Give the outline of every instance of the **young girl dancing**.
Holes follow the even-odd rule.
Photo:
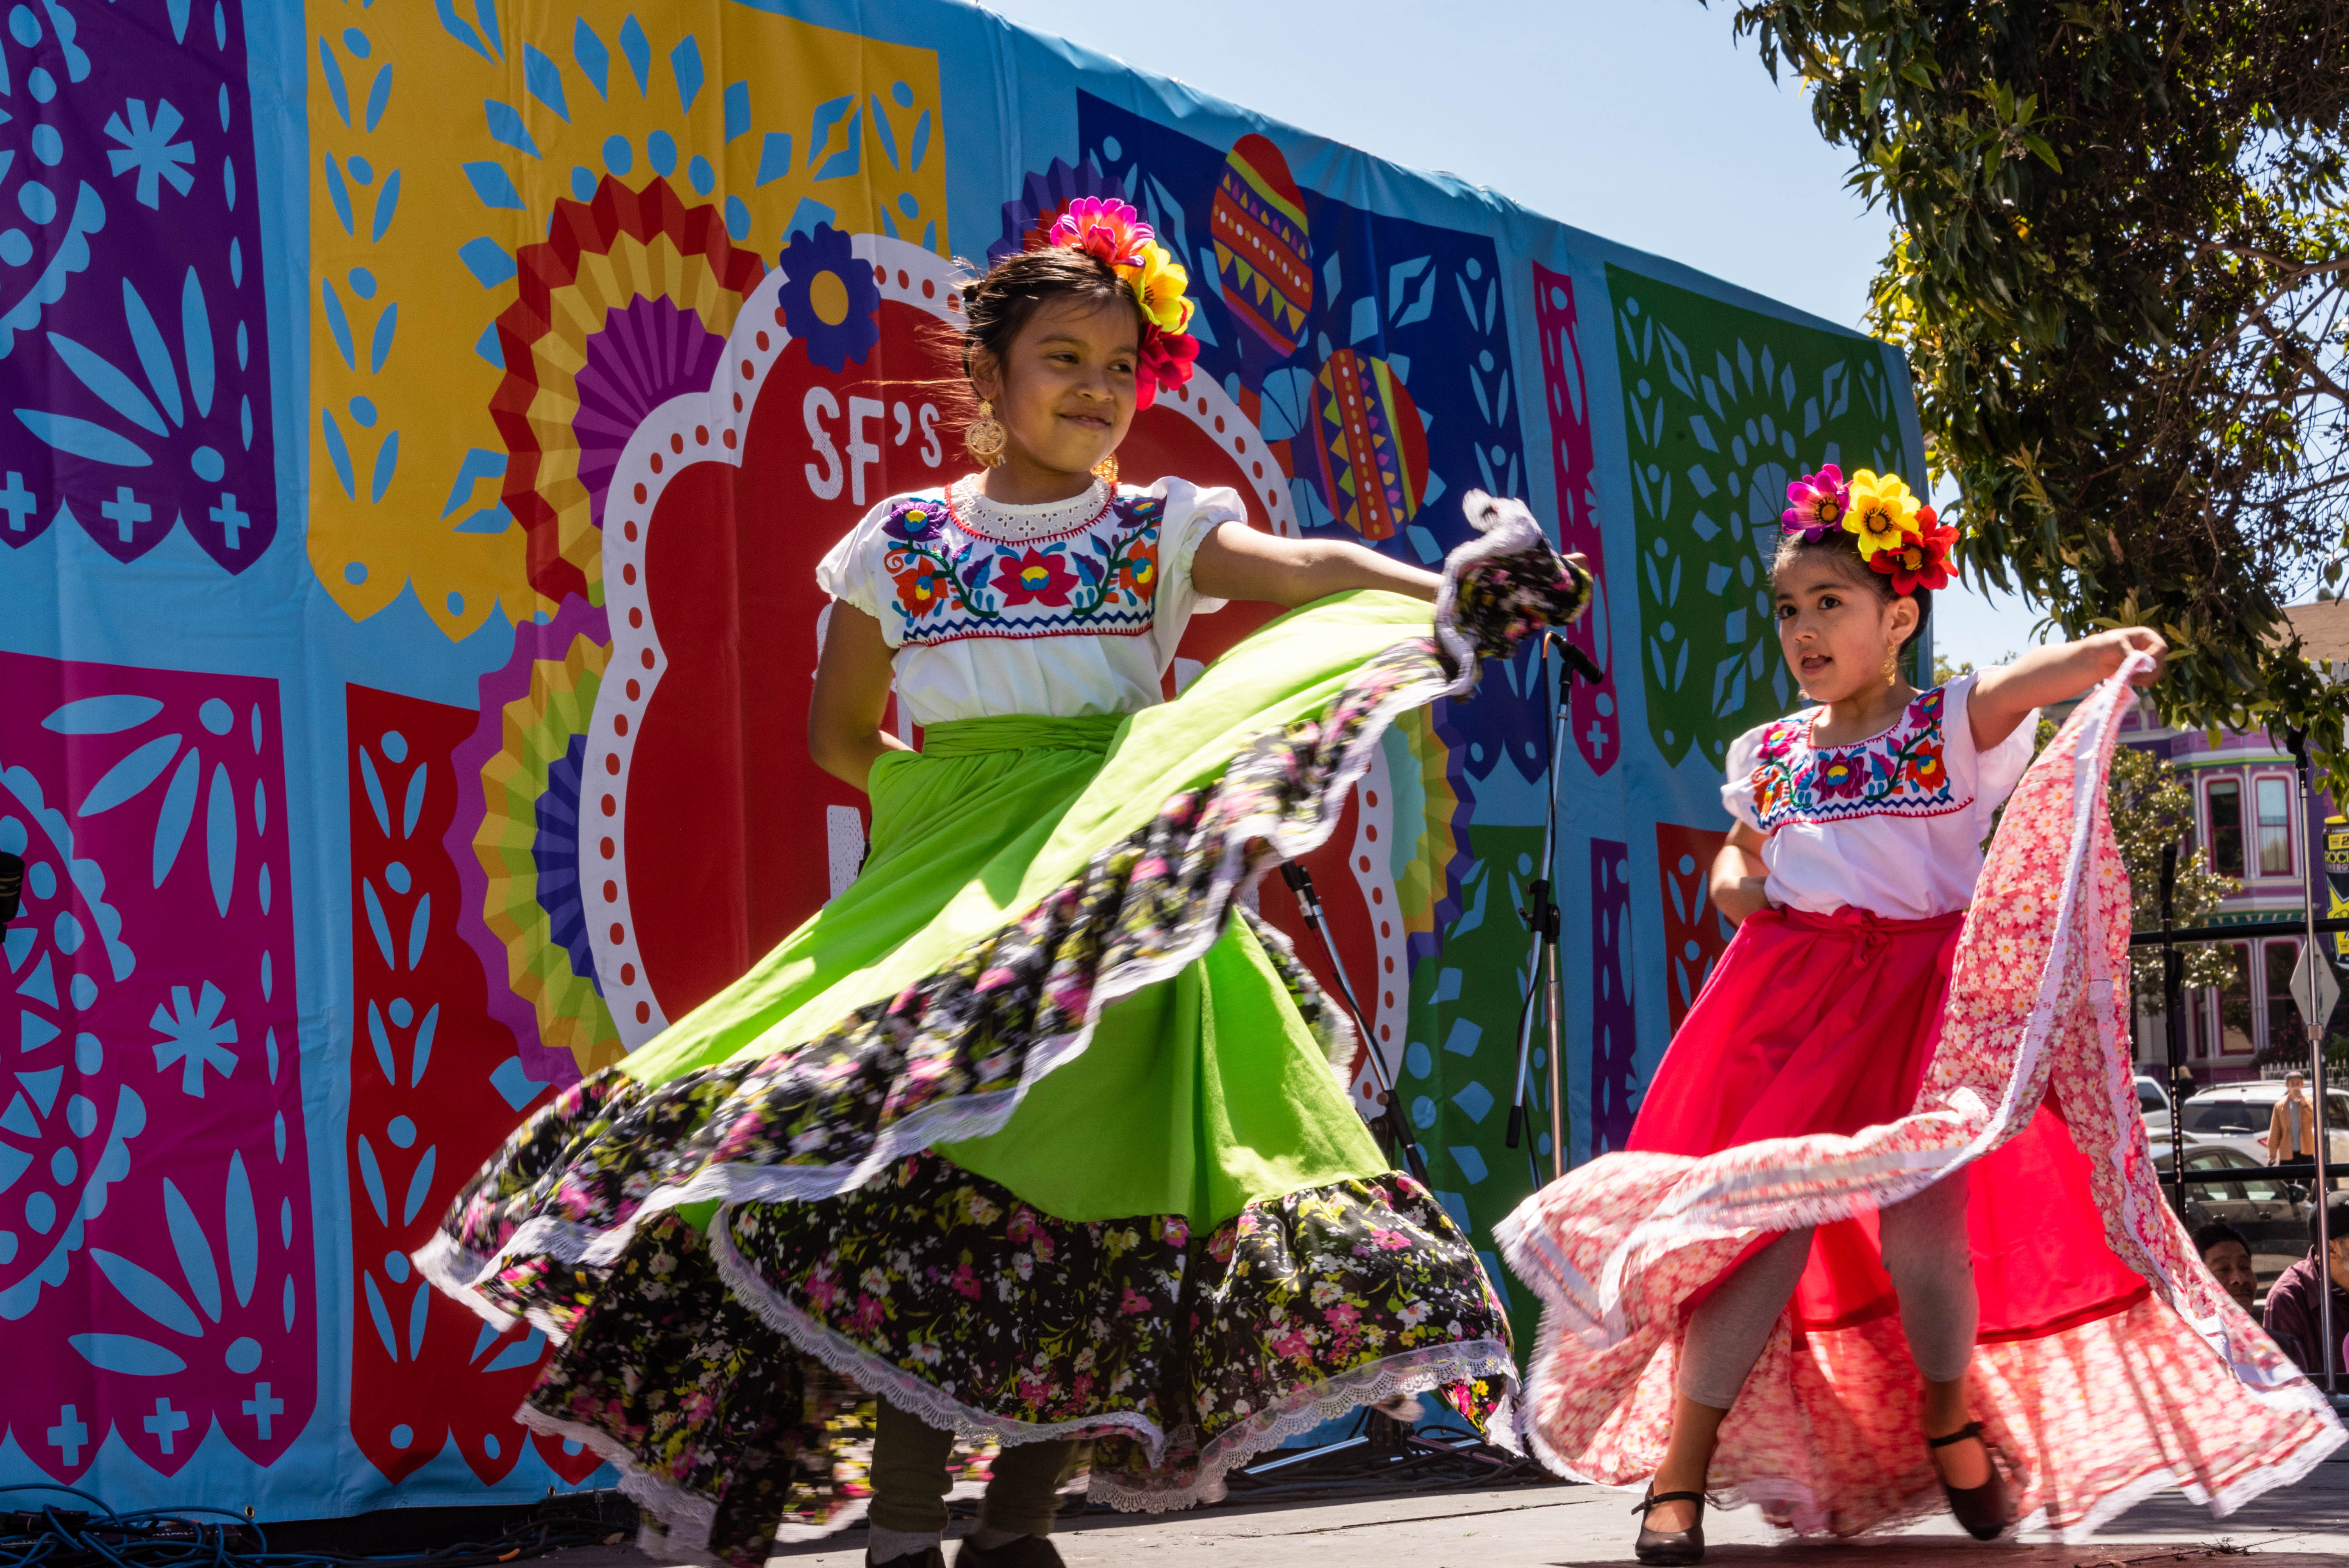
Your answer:
[[[1100,476],[1141,407],[1189,375],[1185,277],[1130,208],[1088,197],[1071,205],[1045,247],[1006,258],[961,294],[964,368],[978,404],[965,439],[981,473],[881,503],[823,560],[819,578],[833,598],[808,719],[815,759],[872,797],[871,854],[857,882],[731,988],[533,1119],[465,1191],[421,1263],[496,1322],[524,1313],[564,1342],[523,1418],[594,1446],[667,1529],[658,1547],[758,1564],[775,1542],[846,1523],[861,1493],[835,1414],[864,1392],[880,1399],[870,1478],[871,1563],[937,1568],[954,1438],[1002,1445],[962,1565],[1057,1564],[1047,1536],[1072,1440],[1092,1439],[1093,1498],[1155,1511],[1212,1497],[1248,1454],[1350,1407],[1433,1388],[1481,1421],[1514,1374],[1506,1320],[1468,1242],[1423,1188],[1388,1167],[1331,1068],[1353,1037],[1280,941],[1237,902],[1249,879],[1325,840],[1387,722],[1404,708],[1471,689],[1478,659],[1579,611],[1588,585],[1515,504],[1469,498],[1485,532],[1433,575],[1349,543],[1281,541],[1248,530],[1237,495],[1168,478],[1143,490]],[[1160,686],[1188,617],[1233,597],[1309,607],[1264,627],[1163,705]],[[881,727],[891,686],[924,739],[915,751]]]
[[[2127,892],[2100,810],[2114,706],[2127,683],[2150,684],[2166,652],[2152,630],[2123,627],[1919,693],[1902,673],[1956,537],[1895,478],[1827,467],[1794,483],[1772,573],[1784,656],[1812,707],[1750,731],[1728,748],[1722,799],[1734,821],[1710,876],[1713,903],[1738,929],[1658,1067],[1623,1153],[1606,1155],[1534,1196],[1502,1229],[1506,1257],[1549,1302],[1528,1393],[1533,1441],[1555,1467],[1611,1484],[1648,1483],[1635,1552],[1645,1563],[1698,1562],[1707,1486],[1765,1503],[1775,1522],[1844,1535],[1884,1527],[1945,1501],[1971,1534],[1988,1541],[2031,1514],[2080,1531],[2157,1485],[2178,1482],[2225,1504],[2312,1463],[2341,1436],[2206,1273],[2154,1190],[2140,1119],[2115,1110],[2131,1069],[2108,976],[2126,974]],[[2086,760],[2095,776],[2040,779],[1978,903],[1993,820],[2032,763],[2036,708],[2108,680],[2052,753]],[[2102,913],[2102,992],[2084,939],[2084,885]]]

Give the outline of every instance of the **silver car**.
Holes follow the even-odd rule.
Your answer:
[[[2268,1135],[2274,1109],[2283,1097],[2284,1084],[2275,1080],[2251,1080],[2218,1085],[2190,1097],[2181,1109],[2181,1128],[2194,1143],[2230,1146],[2259,1163],[2269,1163]],[[2349,1173],[2349,1091],[2332,1088],[2327,1093],[2328,1161]]]

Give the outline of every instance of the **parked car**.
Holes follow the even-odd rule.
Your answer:
[[[2139,1074],[2134,1078],[2140,1109],[2150,1136],[2158,1142],[2168,1134],[2172,1106],[2170,1097],[2158,1079],[2148,1075]]]
[[[2258,1163],[2268,1162],[2267,1137],[2273,1110],[2283,1096],[2284,1085],[2272,1079],[2220,1084],[2194,1095],[2186,1101],[2181,1111],[2183,1130],[2200,1143],[2234,1147]],[[2349,1175],[2349,1090],[2335,1089],[2327,1092],[2328,1161],[2341,1163]]]
[[[2227,1179],[2187,1183],[2184,1219],[2189,1230],[2215,1221],[2229,1223],[2243,1235],[2251,1253],[2254,1270],[2262,1290],[2290,1265],[2307,1255],[2310,1204],[2296,1198],[2302,1189],[2265,1173],[2264,1163],[2226,1144],[2210,1144],[2186,1150],[2186,1169],[2189,1174],[2227,1171]],[[2168,1147],[2157,1147],[2154,1162],[2167,1182],[2172,1165]]]

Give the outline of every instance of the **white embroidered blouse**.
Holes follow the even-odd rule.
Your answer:
[[[1733,817],[1764,834],[1765,894],[1775,904],[1823,914],[1848,905],[1892,919],[1925,919],[1963,909],[1971,900],[1995,812],[2017,786],[2033,754],[2037,714],[2028,715],[1997,748],[1976,753],[1967,707],[1976,677],[1968,676],[1917,696],[1896,723],[1877,736],[1844,747],[1816,748],[1811,735],[1822,709],[1810,708],[1741,735],[1727,751],[1722,799]]]
[[[896,496],[879,503],[820,562],[817,580],[827,593],[877,618],[894,655],[894,676],[901,707],[916,725],[1020,714],[1069,717],[1129,713],[1162,701],[1162,681],[1191,614],[1221,609],[1225,601],[1198,597],[1190,575],[1199,543],[1222,521],[1246,520],[1237,493],[1169,478],[1146,490],[1096,483],[1071,500],[1027,507],[988,500],[973,475],[942,490]]]

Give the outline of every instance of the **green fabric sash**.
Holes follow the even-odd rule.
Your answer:
[[[921,755],[937,759],[1033,748],[1072,749],[1105,755],[1128,715],[1063,717],[1013,715],[944,722],[925,727]]]

